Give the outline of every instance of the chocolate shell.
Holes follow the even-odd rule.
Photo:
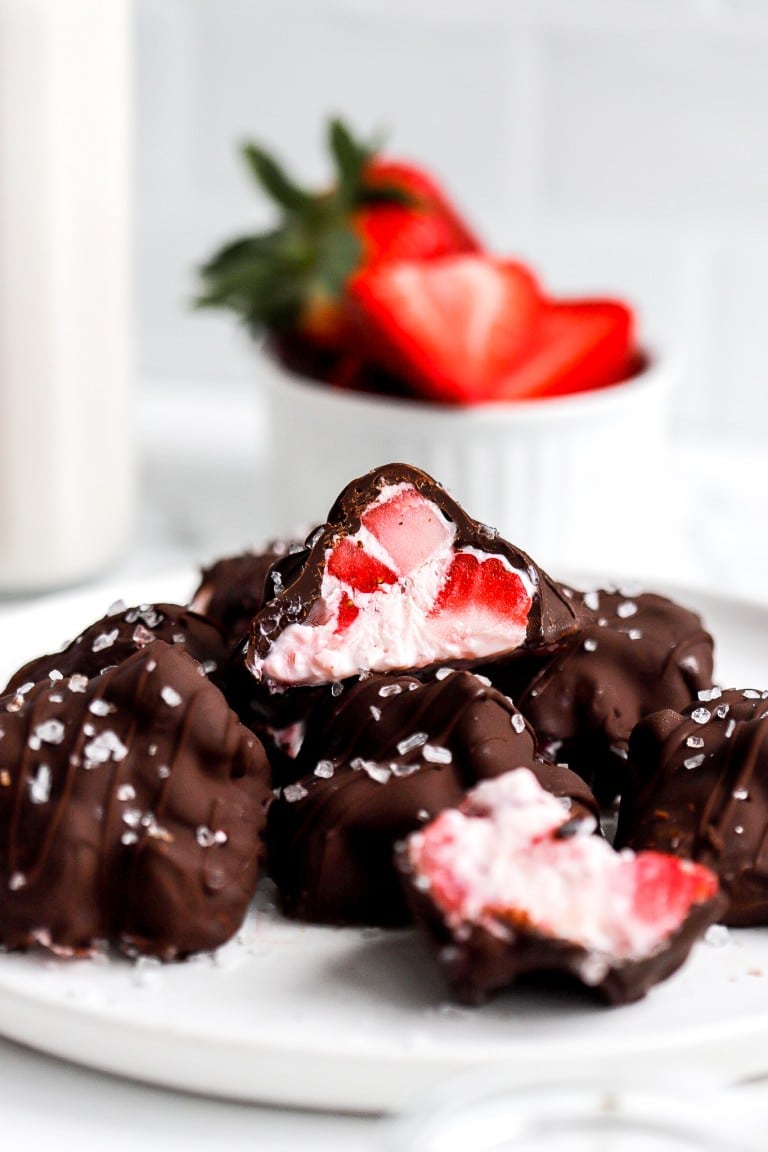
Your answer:
[[[230,653],[218,628],[208,620],[184,607],[175,604],[161,603],[140,605],[129,608],[123,605],[113,607],[109,614],[87,627],[79,636],[60,651],[35,658],[20,668],[10,679],[4,692],[15,692],[26,683],[36,683],[50,678],[68,677],[74,674],[90,678],[123,661],[155,640],[161,640],[184,651],[202,664],[207,673],[213,674],[223,667]]]
[[[107,940],[126,951],[173,959],[222,945],[241,924],[256,886],[266,809],[271,795],[268,766],[259,740],[239,724],[219,691],[201,672],[200,665],[178,648],[157,640],[90,682],[76,674],[0,699],[0,944],[12,950],[40,945],[66,955],[88,953]]]
[[[713,640],[696,614],[669,599],[652,593],[629,594],[615,589],[579,593],[564,587],[578,613],[581,629],[546,653],[521,652],[488,665],[483,670],[502,691],[512,697],[536,731],[541,754],[566,763],[589,783],[602,803],[608,803],[621,792],[625,782],[628,742],[631,731],[641,718],[663,707],[681,709],[696,699],[699,691],[712,686]]]
[[[621,846],[656,849],[701,862],[716,871],[730,903],[722,921],[732,926],[768,925],[768,691],[714,689],[681,713],[668,709],[647,717],[634,731],[630,742],[629,781],[621,802],[616,842]]]
[[[502,539],[495,530],[473,521],[439,484],[415,467],[392,463],[350,483],[334,504],[327,523],[308,540],[308,551],[301,570],[253,619],[245,663],[255,679],[277,693],[296,687],[329,683],[366,671],[389,672],[449,664],[466,666],[519,647],[536,648],[557,643],[577,628],[576,612],[569,598],[528,556]]]
[[[301,548],[299,541],[272,541],[261,551],[249,551],[235,556],[222,558],[202,570],[200,582],[192,597],[190,609],[205,617],[219,629],[227,645],[232,648],[247,635],[253,618],[274,591],[267,577],[273,565],[288,554]]]
[[[472,673],[456,670],[423,683],[413,677],[374,676],[347,687],[324,717],[311,716],[302,749],[293,766],[294,778],[271,807],[268,828],[269,866],[286,913],[300,919],[325,923],[398,924],[408,920],[402,890],[393,865],[393,844],[444,809],[460,802],[469,786],[520,765],[530,766],[543,786],[562,799],[566,817],[597,820],[597,806],[585,783],[566,768],[541,761],[534,752],[534,734],[512,703]]]

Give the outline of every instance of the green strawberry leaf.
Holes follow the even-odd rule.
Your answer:
[[[254,143],[250,142],[243,146],[242,154],[256,181],[273,200],[289,212],[301,212],[312,206],[316,197],[302,189],[290,179],[283,169],[269,154]]]

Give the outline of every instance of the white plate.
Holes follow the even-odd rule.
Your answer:
[[[477,1010],[450,1006],[431,959],[414,933],[308,927],[286,922],[270,908],[265,888],[239,937],[216,954],[174,966],[110,959],[64,962],[35,955],[0,955],[0,1031],[8,1037],[83,1064],[167,1086],[254,1101],[345,1110],[388,1110],[449,1074],[486,1061],[502,1061],[521,1079],[583,1075],[601,1069],[665,1081],[674,1066],[724,1084],[745,1076],[768,1073],[768,930],[731,930],[720,945],[701,943],[681,971],[638,1004],[612,1010],[576,996],[528,989],[510,993]],[[739,687],[768,686],[768,610],[743,603],[676,588],[675,597],[700,610],[718,642],[718,674],[722,682]],[[0,628],[3,674],[102,613],[110,601],[94,592],[50,599],[6,617]],[[125,599],[185,597],[193,581],[178,578]]]

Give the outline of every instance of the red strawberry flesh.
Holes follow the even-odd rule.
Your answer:
[[[358,591],[368,593],[378,590],[382,584],[393,584],[397,579],[395,573],[387,566],[367,553],[361,545],[356,545],[348,538],[343,538],[332,551],[327,561],[327,571],[341,582]]]
[[[322,684],[356,674],[362,669],[385,671],[478,659],[515,649],[525,640],[533,592],[531,573],[515,570],[506,557],[473,549],[455,550],[456,526],[438,507],[406,482],[386,487],[364,512],[357,532],[337,538],[326,552],[319,597],[305,621],[284,627],[264,659],[259,673],[273,684]]]

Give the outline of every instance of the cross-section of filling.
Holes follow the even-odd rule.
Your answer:
[[[524,641],[535,588],[530,571],[516,570],[505,556],[469,547],[456,548],[456,528],[439,507],[406,482],[385,487],[362,515],[358,531],[337,537],[326,551],[319,598],[304,622],[289,624],[279,635],[263,660],[251,669],[259,677],[282,684],[320,684],[354,675],[363,669],[383,671],[427,666],[435,662],[472,660],[515,649]]]
[[[707,868],[656,852],[615,852],[606,841],[592,834],[587,822],[573,829],[559,799],[544,791],[530,771],[522,767],[474,788],[463,808],[446,810],[424,829],[409,836],[406,849],[407,869],[416,888],[427,895],[458,940],[466,926],[479,926],[498,938],[510,940],[510,948],[521,934],[532,934],[586,950],[578,972],[586,984],[597,984],[618,963],[642,960],[663,949],[668,938],[684,923],[694,905],[713,899],[718,890],[717,880]]]

